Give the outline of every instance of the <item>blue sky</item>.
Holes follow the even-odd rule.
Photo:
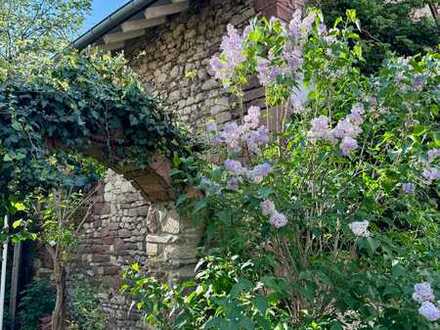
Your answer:
[[[81,33],[86,31],[98,23],[107,16],[130,0],[93,0],[92,5],[92,11],[90,15],[86,18],[85,23],[83,27],[80,32]]]

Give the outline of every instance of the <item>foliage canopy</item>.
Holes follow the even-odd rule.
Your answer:
[[[49,54],[53,54],[64,48],[68,44],[69,40],[80,27],[83,22],[85,14],[90,10],[91,0],[7,0],[0,3],[0,62],[15,63],[26,63],[30,62],[37,63],[41,62]]]
[[[0,79],[0,175],[2,182],[0,189],[1,199],[5,201],[11,196],[31,191],[37,187],[84,185],[88,179],[93,179],[93,162],[86,160],[83,155],[90,155],[109,164],[116,162],[121,165],[125,162],[134,161],[144,165],[152,153],[156,152],[172,153],[182,149],[184,145],[182,136],[172,123],[168,115],[161,111],[157,102],[145,92],[133,72],[127,68],[125,60],[121,57],[112,58],[109,54],[94,52],[87,54],[79,54],[74,51],[69,51],[57,57],[55,61],[43,66],[34,67],[28,72],[9,71]]]
[[[429,9],[429,5],[438,8],[440,3],[436,0],[428,1],[422,0],[389,1],[383,0],[313,0],[310,4],[319,6],[325,15],[326,23],[331,24],[339,17],[344,15],[347,10],[354,8],[361,23],[361,32],[363,52],[366,60],[361,66],[364,72],[371,73],[377,71],[385,58],[387,52],[391,51],[400,56],[410,56],[429,51],[434,49],[440,45],[440,17],[434,18]],[[417,17],[417,12],[423,12],[423,17]]]

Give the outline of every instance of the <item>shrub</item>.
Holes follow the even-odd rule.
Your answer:
[[[50,315],[55,305],[55,291],[52,285],[46,280],[35,280],[24,290],[20,299],[18,318],[20,325],[20,329],[27,330],[34,330],[38,328],[39,320],[41,317]]]
[[[363,72],[372,73],[380,69],[382,62],[385,58],[388,51],[394,52],[401,56],[411,56],[421,53],[426,53],[430,50],[432,50],[440,44],[440,21],[436,23],[432,15],[429,11],[425,11],[427,15],[420,18],[415,19],[415,13],[425,8],[430,1],[414,0],[397,1],[375,0],[366,1],[362,0],[315,0],[310,3],[320,6],[322,10],[326,15],[326,20],[330,25],[338,17],[344,15],[347,9],[355,9],[361,22],[361,43],[365,57],[367,61],[361,65]],[[432,6],[439,6],[433,3],[439,1],[432,1]]]
[[[346,19],[338,18],[331,29],[326,29],[320,12],[313,10],[303,20],[298,12],[288,27],[278,20],[255,19],[241,34],[231,26],[223,40],[221,54],[211,62],[214,73],[231,92],[241,97],[251,77],[256,75],[265,88],[267,109],[250,107],[239,123],[228,123],[220,130],[210,123],[209,132],[215,158],[218,162],[200,161],[199,188],[205,192],[205,197],[190,201],[185,195],[178,200],[195,219],[205,219],[207,226],[207,255],[239,255],[242,260],[251,260],[260,275],[255,280],[264,283],[263,298],[274,297],[273,305],[287,315],[289,328],[323,328],[428,329],[435,327],[440,313],[434,297],[439,297],[439,234],[440,124],[440,55],[435,53],[409,58],[389,57],[376,75],[364,76],[358,66],[365,61],[357,32],[358,22],[355,11],[348,11]],[[276,121],[278,134],[270,137],[264,122]],[[260,320],[252,318],[248,328],[266,328]],[[139,299],[141,305],[157,298],[153,293]],[[175,178],[188,182],[183,172],[175,171]],[[193,167],[192,160],[179,160],[185,167]],[[172,305],[178,310],[188,308],[184,305]],[[160,307],[150,313],[161,312]]]
[[[71,322],[71,326],[80,330],[101,330],[105,329],[105,316],[101,307],[99,299],[97,297],[97,289],[90,283],[83,280],[82,281],[76,280],[74,283],[70,314]]]
[[[236,256],[219,257],[209,256],[201,260],[195,269],[197,273],[194,279],[171,285],[163,283],[153,277],[144,277],[140,271],[140,266],[136,264],[132,265],[124,274],[124,282],[122,290],[137,301],[136,308],[144,313],[146,322],[160,329],[250,329],[256,321],[265,329],[282,329],[284,313],[277,307],[275,293],[268,295],[263,282],[258,281],[259,275],[255,266],[251,261],[243,262]]]

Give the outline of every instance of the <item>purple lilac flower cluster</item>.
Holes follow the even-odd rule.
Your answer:
[[[308,38],[311,32],[313,24],[316,18],[315,14],[313,12],[303,19],[302,18],[302,10],[296,10],[287,29],[281,21],[281,24],[285,35],[289,38],[283,49],[281,60],[283,61],[276,61],[276,58],[272,52],[269,52],[267,58],[257,57],[257,75],[262,86],[268,86],[276,82],[277,77],[285,75],[295,75],[303,62],[303,51],[304,45]],[[321,29],[320,31],[325,31],[325,29]]]
[[[220,193],[221,189],[221,187],[218,183],[214,182],[209,179],[205,177],[202,177],[200,183],[200,188],[203,189],[206,193],[211,194],[216,194]]]
[[[432,164],[439,156],[440,158],[440,149],[436,148],[428,151],[427,155],[428,165],[424,170],[422,173],[423,176],[430,185],[433,181],[440,179],[440,169]]]
[[[247,169],[243,167],[241,163],[239,161],[230,159],[227,159],[224,163],[225,169],[232,174],[236,176],[239,176],[247,173]]]
[[[427,152],[427,158],[429,163],[432,163],[436,158],[440,158],[440,150],[439,148],[435,148],[430,150]]]
[[[225,145],[230,152],[240,152],[243,144],[251,154],[257,154],[261,152],[261,147],[269,142],[269,132],[264,126],[260,126],[261,109],[257,107],[253,106],[248,109],[248,113],[244,116],[242,126],[234,122],[227,123],[222,131],[213,139],[216,143]],[[241,179],[247,179],[252,182],[259,183],[271,172],[272,168],[270,164],[266,162],[256,166],[250,169],[242,165],[240,161],[232,159],[227,159],[224,163],[224,167],[232,176],[227,183],[227,189],[232,190],[238,190]]]
[[[415,190],[415,184],[413,183],[407,182],[402,184],[402,189],[403,193],[408,194],[414,194]]]
[[[221,80],[226,88],[230,87],[230,82],[233,77],[236,68],[246,60],[243,50],[244,48],[244,42],[250,29],[246,29],[242,35],[231,25],[227,25],[227,34],[224,36],[220,47],[222,52],[220,56],[211,57],[210,66],[215,78]]]
[[[277,211],[275,205],[271,200],[267,199],[260,203],[260,206],[262,214],[269,217],[269,221],[271,225],[278,229],[279,228],[286,226],[288,222],[287,218],[284,214]]]
[[[228,149],[234,152],[239,152],[243,144],[247,147],[248,151],[254,154],[259,154],[262,146],[266,145],[269,141],[269,130],[263,126],[260,126],[260,121],[261,113],[260,108],[253,106],[248,109],[248,113],[244,118],[244,122],[241,126],[234,122],[227,123],[224,128],[214,140],[217,144],[225,144]]]
[[[324,140],[335,144],[340,139],[340,147],[341,153],[345,156],[349,155],[351,151],[355,150],[359,147],[356,138],[362,131],[361,126],[363,122],[364,107],[361,103],[357,103],[353,107],[350,114],[338,122],[335,128],[331,129],[330,126],[330,121],[328,117],[322,115],[311,120],[311,128],[308,133],[309,139],[313,142],[320,140]]]
[[[227,159],[224,163],[225,169],[232,175],[236,177],[242,177],[246,178],[251,181],[257,183],[261,183],[265,177],[269,175],[272,169],[272,166],[266,162],[262,164],[256,166],[252,169],[249,169],[243,166],[240,161],[235,160],[231,159]],[[238,181],[234,181],[235,184],[238,184]]]
[[[305,86],[304,81],[299,81],[298,86],[294,87],[294,88],[289,99],[289,103],[293,113],[301,113],[304,111],[306,103],[307,103],[311,89],[311,88]]]
[[[278,76],[282,74],[285,70],[282,67],[272,64],[273,56],[270,52],[268,60],[259,56],[257,59],[257,65],[256,69],[258,78],[262,86],[267,86],[275,82]]]
[[[434,181],[440,178],[440,171],[438,168],[434,167],[429,167],[425,169],[422,174],[423,176],[428,182],[430,184]]]
[[[421,304],[421,305],[418,311],[420,315],[424,316],[427,320],[432,321],[436,321],[440,319],[440,309],[434,304],[435,296],[433,291],[429,282],[421,282],[423,283],[418,283],[414,285],[414,291],[412,297],[415,301]]]
[[[271,165],[269,163],[265,162],[265,163],[255,166],[252,170],[248,170],[246,174],[247,174],[248,179],[256,183],[261,183],[265,177],[269,175],[272,169]]]

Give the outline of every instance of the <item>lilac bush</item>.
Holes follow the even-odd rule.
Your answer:
[[[202,254],[238,257],[256,266],[251,280],[238,280],[233,290],[221,292],[222,299],[209,302],[225,306],[208,315],[196,315],[206,329],[222,323],[224,328],[275,329],[433,329],[439,326],[440,312],[437,298],[440,287],[440,214],[439,210],[440,164],[440,55],[436,53],[410,58],[388,57],[377,75],[364,76],[358,67],[365,61],[358,35],[360,24],[354,11],[348,11],[345,19],[338,19],[332,27],[325,27],[320,11],[311,10],[305,15],[297,11],[289,24],[273,19],[255,19],[241,33],[229,25],[218,56],[211,60],[212,71],[226,89],[243,100],[242,117],[219,128],[209,124],[210,154],[193,164],[190,158],[188,167],[202,172],[195,177],[181,179],[185,184],[198,181],[204,196],[190,201],[186,194],[178,200],[180,205],[187,201],[185,212],[190,212],[196,221],[204,221],[206,232]],[[265,91],[265,106],[260,108],[245,104],[244,89],[255,76]],[[251,296],[259,312],[233,313],[248,305]],[[182,304],[191,305],[199,289]],[[276,122],[274,133],[269,131],[269,118]],[[207,287],[200,283],[200,292]]]
[[[241,98],[251,77],[256,76],[265,90],[266,108],[249,107],[240,121],[226,124],[214,140],[227,160],[224,166],[210,164],[211,177],[227,189],[205,197],[212,218],[207,223],[214,233],[229,232],[224,239],[227,251],[243,254],[256,260],[273,260],[265,274],[283,282],[286,288],[282,290],[280,303],[287,307],[291,324],[304,324],[310,318],[321,319],[332,316],[335,323],[347,326],[351,319],[345,313],[357,312],[357,324],[384,326],[390,329],[430,328],[439,318],[433,288],[426,282],[417,284],[412,294],[413,283],[422,280],[439,278],[436,268],[440,263],[437,255],[432,263],[426,262],[424,253],[431,255],[440,244],[434,238],[439,230],[440,141],[439,137],[440,55],[436,54],[413,58],[388,58],[378,75],[369,77],[361,75],[358,64],[364,61],[357,31],[360,24],[353,11],[347,11],[347,19],[339,19],[331,29],[324,26],[321,13],[313,10],[304,16],[297,11],[289,25],[275,19],[253,21],[241,35],[235,31],[235,40],[241,39],[241,46],[234,44],[227,49],[222,45],[220,58],[227,62],[231,49],[242,49],[238,60],[226,64],[231,70],[226,80],[219,72],[215,74],[229,91]],[[286,119],[279,123],[281,133],[270,135],[264,123],[268,113],[286,108]],[[419,246],[421,250],[413,251],[413,245]]]

